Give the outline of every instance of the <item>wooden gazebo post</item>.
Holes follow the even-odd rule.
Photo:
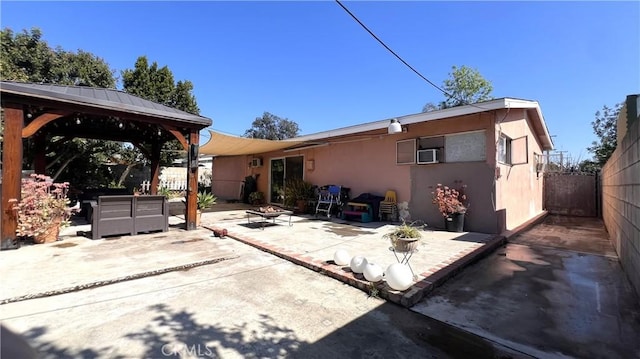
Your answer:
[[[190,130],[188,139],[189,147],[187,153],[187,195],[186,202],[187,202],[185,218],[187,230],[193,230],[197,228],[196,224],[197,208],[198,178],[198,153],[199,133],[198,131]]]
[[[2,207],[1,232],[0,249],[7,249],[17,248],[16,233],[18,221],[15,211],[12,209],[14,204],[8,201],[11,199],[21,200],[21,175],[23,155],[22,131],[24,124],[24,114],[22,106],[14,103],[4,103],[4,123],[2,162],[3,166],[2,171]]]
[[[150,155],[151,176],[150,189],[150,194],[156,195],[158,190],[160,173],[160,157],[162,144],[158,141],[154,141],[152,144],[152,147]]]

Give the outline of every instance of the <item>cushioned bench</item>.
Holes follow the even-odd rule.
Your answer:
[[[113,235],[132,235],[149,232],[158,231],[168,232],[168,205],[165,197],[158,195],[145,195],[141,196],[127,195],[119,196],[99,196],[96,201],[92,204],[92,239],[99,239],[106,236]]]

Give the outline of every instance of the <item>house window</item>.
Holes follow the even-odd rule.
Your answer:
[[[415,139],[407,139],[409,140],[396,141],[396,164],[414,164],[416,161],[416,143]]]
[[[513,139],[503,134],[501,134],[498,141],[497,152],[497,158],[498,162],[509,165],[516,165],[528,163],[528,137],[524,136]]]
[[[445,151],[447,154],[447,162],[461,162],[484,161],[486,160],[486,138],[485,131],[476,131],[474,132],[470,132],[451,135],[447,135],[445,138]]]
[[[418,144],[417,157],[417,164],[426,164],[444,162],[445,146],[445,140],[444,136],[439,136],[435,137],[422,137],[417,140]]]
[[[511,164],[511,138],[510,138],[503,134],[501,134],[498,141],[497,150],[497,161],[506,164]]]

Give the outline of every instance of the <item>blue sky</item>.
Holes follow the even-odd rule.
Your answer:
[[[24,2],[2,1],[0,25],[18,31],[38,26],[49,45],[74,51],[82,49],[103,58],[119,74],[122,69],[133,68],[137,56],[146,55],[149,60],[170,68],[176,80],[191,80],[202,115],[213,119],[215,130],[241,136],[264,111],[298,122],[302,135],[419,112],[426,102],[440,102],[444,95],[413,73],[381,46],[334,1],[243,2]],[[582,159],[592,157],[585,149],[595,138],[591,125],[596,111],[624,100],[626,95],[640,92],[640,2],[381,2],[349,1],[343,3],[389,46],[426,77],[440,86],[454,65],[474,67],[493,84],[493,97],[513,97],[539,101],[557,149]]]

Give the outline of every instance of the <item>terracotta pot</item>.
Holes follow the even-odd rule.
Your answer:
[[[306,213],[307,201],[305,200],[297,200],[296,203],[296,211],[303,214]]]
[[[200,226],[201,222],[201,220],[202,210],[198,209],[196,211],[196,217],[195,222],[196,226]],[[186,210],[185,208],[184,215],[186,221]]]
[[[48,243],[54,242],[58,240],[58,238],[60,230],[60,223],[55,223],[54,221],[50,227],[45,230],[45,232],[37,236],[34,236],[33,241],[33,242],[37,244]]]

